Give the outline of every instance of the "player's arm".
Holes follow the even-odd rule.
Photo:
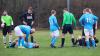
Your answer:
[[[96,20],[96,24],[95,29],[99,28],[97,26],[98,24]]]
[[[36,15],[32,14],[32,21],[31,25],[33,25],[34,24],[35,16]]]
[[[94,15],[94,22],[96,25],[95,24],[95,29],[97,29],[97,23],[98,17]]]
[[[19,18],[20,18],[21,22],[26,25],[27,25],[27,21],[26,23],[24,16],[25,18],[26,14],[22,14]]]
[[[79,21],[82,27],[83,26],[84,26],[83,22],[84,16],[85,15],[82,15],[79,20]]]
[[[62,30],[65,23],[66,17],[66,16],[64,13],[63,16],[62,28]]]
[[[76,26],[76,20],[73,14],[72,13],[72,17],[74,24],[75,28]]]
[[[1,23],[2,21],[1,27],[4,27],[5,23],[4,19],[3,18],[2,16],[1,19]]]
[[[57,18],[55,16],[54,21],[55,24],[57,28],[58,26],[58,29],[60,29],[57,21]]]

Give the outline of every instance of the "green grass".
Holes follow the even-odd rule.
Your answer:
[[[36,39],[40,45],[40,48],[36,49],[25,49],[11,48],[8,49],[3,47],[3,45],[2,36],[0,32],[0,56],[100,56],[100,43],[99,43],[97,48],[93,49],[95,48],[88,49],[84,47],[85,48],[79,47],[71,47],[71,43],[69,34],[66,35],[66,40],[65,47],[63,48],[51,48],[49,47],[50,43],[50,38],[49,31],[47,30],[40,30],[42,31],[38,31],[34,34]],[[74,30],[75,36],[76,37],[79,35],[81,35],[81,31],[80,30],[76,30],[75,32]],[[100,30],[97,31],[97,36],[100,41]],[[59,38],[56,44],[56,46],[59,46],[60,44],[60,38]]]

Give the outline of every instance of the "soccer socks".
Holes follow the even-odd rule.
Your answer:
[[[61,47],[64,47],[65,38],[62,38],[61,40],[62,44],[61,42]]]
[[[89,41],[86,41],[86,44],[87,48],[90,48],[90,44]]]
[[[34,40],[34,37],[32,35],[31,37],[31,41],[33,44]]]
[[[92,45],[95,49],[96,45],[95,47],[96,43],[95,45],[95,40],[90,40],[92,41]]]
[[[24,38],[22,36],[21,41],[22,46],[24,46]]]
[[[5,46],[6,43],[6,36],[3,36],[3,40]]]
[[[18,46],[20,46],[21,38],[20,36],[18,39]]]
[[[23,37],[19,37],[18,42],[18,46],[24,46],[24,38]]]
[[[85,46],[85,38],[82,38],[82,46]]]
[[[73,44],[74,46],[75,44],[75,39],[73,37],[71,40]]]
[[[51,45],[55,46],[56,40],[57,38],[56,37],[52,37],[51,41]]]
[[[12,41],[12,35],[9,35],[9,47],[11,45]]]

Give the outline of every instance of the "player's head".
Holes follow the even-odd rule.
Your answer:
[[[63,11],[64,12],[68,11],[68,9],[66,8],[64,8]]]
[[[51,10],[51,15],[56,15],[56,11],[55,10]]]
[[[88,13],[87,12],[92,14],[92,10],[90,8],[86,8],[85,10],[84,8],[84,13]]]
[[[35,29],[33,27],[31,30],[31,34],[34,33],[35,33]]]
[[[33,11],[32,7],[30,6],[28,9],[28,13],[32,13]]]
[[[4,17],[6,15],[8,15],[7,10],[4,10],[3,13]]]
[[[35,44],[35,47],[33,48],[39,48],[39,44]]]

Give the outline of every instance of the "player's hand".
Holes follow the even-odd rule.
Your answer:
[[[32,21],[31,25],[35,24],[34,23],[34,21]]]
[[[60,28],[63,29],[63,26]]]
[[[95,28],[97,31],[97,26]]]
[[[2,22],[1,27],[4,28],[5,24],[3,23]]]

